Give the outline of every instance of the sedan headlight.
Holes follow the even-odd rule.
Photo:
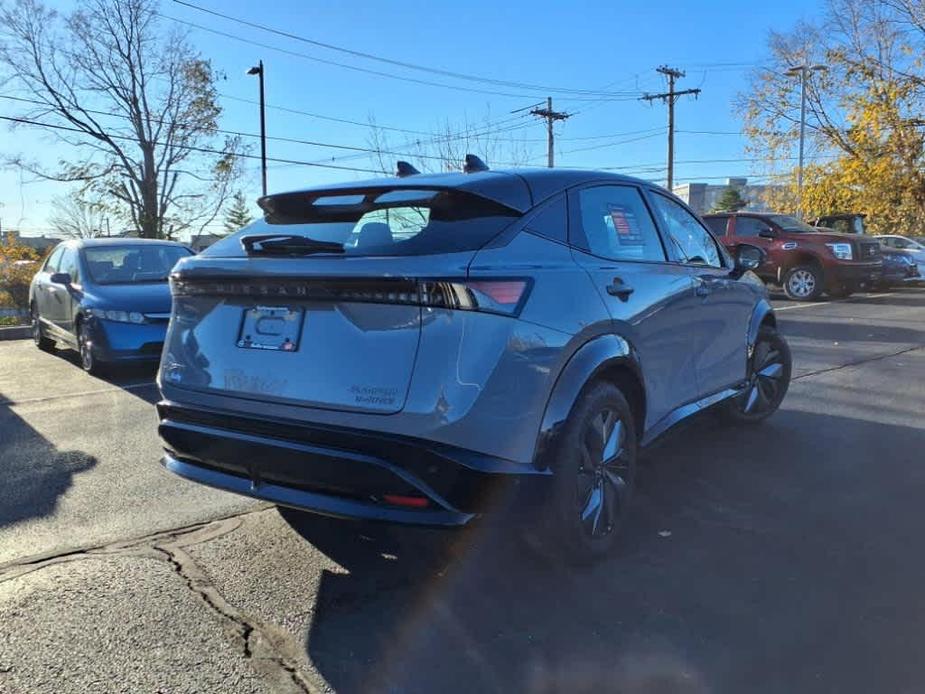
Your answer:
[[[128,312],[120,310],[107,310],[95,308],[90,310],[90,314],[98,318],[117,322],[134,323],[138,324],[146,322],[143,314],[139,312]]]
[[[826,245],[831,249],[835,257],[841,260],[853,260],[853,255],[851,243],[827,243]]]

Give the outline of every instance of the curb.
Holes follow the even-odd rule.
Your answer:
[[[0,341],[10,340],[27,339],[31,337],[31,330],[30,326],[26,325],[24,326],[4,327],[0,327]]]

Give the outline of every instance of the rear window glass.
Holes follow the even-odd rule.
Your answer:
[[[125,246],[110,246],[88,247],[84,249],[84,257],[91,279],[98,284],[124,284],[146,282],[166,282],[172,268],[179,260],[192,254],[189,250],[181,246],[139,243]]]
[[[703,220],[716,237],[722,237],[726,235],[728,217],[705,217]]]
[[[321,205],[309,199],[280,201],[278,212],[254,223],[241,231],[240,235],[276,233],[298,235],[315,240],[343,244],[345,255],[379,256],[436,254],[479,249],[520,216],[519,212],[478,196],[458,191],[384,191],[378,190],[365,195],[324,195]]]

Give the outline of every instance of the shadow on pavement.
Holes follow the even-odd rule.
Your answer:
[[[912,691],[925,685],[919,644],[925,639],[925,556],[919,551],[925,511],[920,501],[925,495],[925,430],[824,414],[783,411],[760,427],[733,429],[706,418],[646,452],[631,523],[616,556],[594,567],[574,568],[543,561],[520,545],[516,533],[483,526],[453,533],[352,523],[285,514],[296,531],[347,571],[323,573],[305,648],[314,665],[336,691],[482,692],[487,691],[568,692],[835,691]]]
[[[836,321],[820,321],[815,315],[812,320],[793,319],[789,314],[780,319],[782,331],[787,338],[796,337],[816,340],[826,343],[835,341],[846,345],[852,343],[869,342],[905,344],[925,343],[925,325],[920,329],[901,327],[892,324],[886,325],[872,325],[863,323]]]
[[[34,518],[43,517],[54,513],[59,497],[71,487],[74,475],[92,468],[98,462],[95,458],[79,451],[59,451],[7,405],[0,404],[0,499],[0,527]],[[0,393],[0,403],[6,399]]]
[[[142,361],[108,365],[104,374],[94,377],[87,375],[88,378],[95,378],[99,381],[120,387],[131,387],[137,396],[152,404],[156,403],[159,398],[154,380],[157,373],[158,361]],[[52,352],[55,356],[73,365],[75,369],[81,370],[79,353],[69,348],[59,347]],[[144,384],[150,384],[150,387],[140,387]]]

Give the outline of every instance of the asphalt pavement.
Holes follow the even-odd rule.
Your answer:
[[[925,560],[919,550],[925,506],[925,289],[906,289],[811,304],[774,301],[795,358],[794,382],[780,412],[759,427],[734,429],[706,416],[663,439],[644,455],[630,524],[615,556],[595,567],[569,568],[547,564],[496,525],[444,532],[308,518],[176,479],[159,467],[151,370],[136,369],[105,381],[84,375],[70,353],[43,354],[25,340],[0,344],[0,692],[143,691],[186,692],[370,691],[689,692],[915,692],[925,689],[925,664],[918,653],[925,636]]]

